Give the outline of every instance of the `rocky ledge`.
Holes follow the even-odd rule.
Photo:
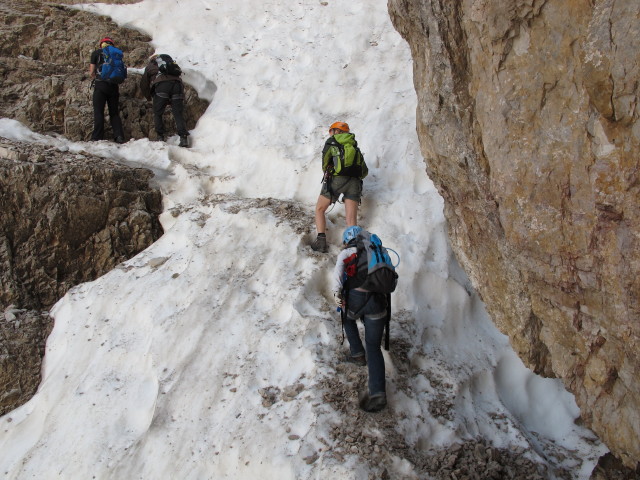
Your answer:
[[[117,264],[132,257],[152,244],[163,232],[158,217],[162,210],[162,198],[159,190],[149,185],[153,174],[150,170],[130,167],[86,153],[74,153],[36,144],[21,143],[0,138],[0,275],[0,307],[5,313],[0,322],[3,344],[0,350],[0,416],[32,396],[38,382],[19,381],[20,376],[29,374],[24,372],[17,374],[15,370],[22,364],[27,372],[39,371],[39,359],[36,368],[32,357],[40,355],[49,329],[48,320],[43,320],[41,310],[49,308],[72,287],[80,283],[93,280],[113,269]]]

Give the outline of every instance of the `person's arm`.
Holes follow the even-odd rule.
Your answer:
[[[323,172],[326,172],[329,165],[333,165],[333,157],[331,145],[327,143],[325,143],[322,153],[322,168]]]
[[[141,77],[140,84],[141,93],[144,95],[147,100],[152,100],[151,89],[150,72],[150,67],[148,64]]]
[[[337,258],[332,277],[332,292],[341,292],[342,290],[344,279],[344,271],[345,265],[344,260],[348,258],[351,255],[357,253],[356,247],[349,247],[341,251]]]
[[[97,75],[97,65],[99,61],[99,53],[98,51],[94,51],[91,56],[89,68],[89,74],[91,79],[95,79]]]
[[[343,249],[338,256],[334,270],[332,280],[332,290],[335,303],[340,307],[344,307],[343,286],[345,279],[345,261],[351,256],[357,254],[357,250],[354,246],[349,248]]]

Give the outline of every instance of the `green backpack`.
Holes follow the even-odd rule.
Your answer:
[[[326,156],[327,152],[331,150],[331,157],[333,165],[333,175],[338,176],[345,176],[363,179],[368,175],[368,168],[365,162],[364,157],[358,146],[353,134],[347,133],[339,133],[329,138],[325,144],[323,151],[323,160]]]

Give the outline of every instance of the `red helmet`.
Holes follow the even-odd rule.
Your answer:
[[[99,44],[102,45],[102,43],[108,43],[112,45],[114,45],[114,44],[113,40],[109,37],[105,37],[100,40]]]
[[[344,132],[348,132],[347,133],[350,131],[349,128],[348,124],[343,122],[335,122],[330,126],[330,130],[333,129],[338,129]]]

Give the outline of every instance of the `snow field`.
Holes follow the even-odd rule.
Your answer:
[[[321,185],[320,153],[330,124],[338,119],[349,123],[370,167],[358,223],[377,234],[401,256],[400,283],[393,296],[392,353],[385,354],[393,432],[372,421],[371,435],[400,435],[412,449],[426,451],[482,435],[498,447],[529,449],[528,456],[555,466],[571,468],[575,479],[585,478],[604,447],[573,421],[579,414],[572,397],[555,381],[538,378],[525,368],[493,325],[452,255],[447,238],[442,199],[425,173],[415,130],[416,96],[412,85],[410,50],[391,25],[384,1],[362,2],[301,0],[295,1],[146,0],[132,5],[87,4],[81,8],[110,16],[120,24],[148,32],[158,53],[169,53],[185,70],[185,79],[212,103],[191,134],[193,148],[188,150],[143,139],[124,144],[72,142],[33,133],[16,122],[0,118],[0,135],[49,144],[74,152],[86,151],[153,170],[164,197],[163,238],[101,279],[74,288],[51,310],[56,323],[47,345],[42,385],[33,400],[0,419],[0,470],[8,478],[279,478],[364,479],[378,467],[352,454],[339,463],[328,454],[336,444],[330,427],[345,424],[356,413],[339,411],[325,402],[320,382],[340,376],[336,361],[345,350],[328,283],[344,226],[344,206],[336,205],[328,215],[329,255],[313,254],[306,245],[313,237],[313,209]],[[393,454],[387,467],[396,478],[414,478],[417,474],[407,459]]]

